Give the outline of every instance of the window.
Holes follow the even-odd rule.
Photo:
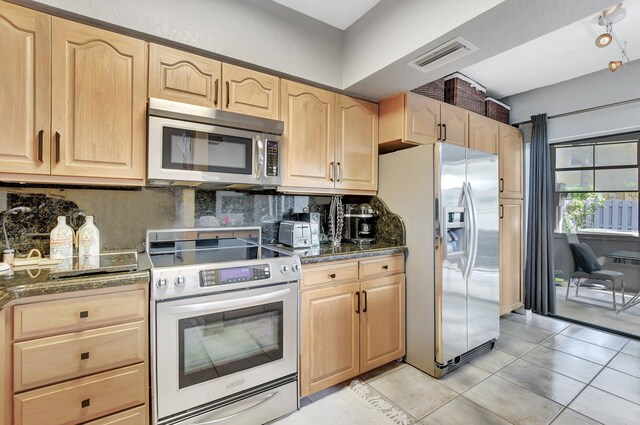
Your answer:
[[[556,228],[557,232],[579,232],[624,234],[638,236],[639,146],[640,134],[632,134],[553,145],[551,149],[552,159]]]

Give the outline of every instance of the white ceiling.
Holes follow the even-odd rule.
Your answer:
[[[381,0],[277,0],[273,1],[342,30],[344,30],[356,21],[377,4]]]
[[[595,38],[604,31],[604,27],[597,25],[597,14],[549,33],[492,57],[462,69],[461,72],[487,87],[489,95],[499,98],[568,80],[607,68],[608,61],[621,59],[621,52],[615,41],[605,48],[595,47]],[[627,53],[631,61],[640,58],[640,31],[638,27],[640,20],[640,0],[626,0],[623,5],[627,10],[627,15],[623,20],[613,25],[614,36],[619,40],[628,42]],[[616,72],[624,72],[624,68]]]

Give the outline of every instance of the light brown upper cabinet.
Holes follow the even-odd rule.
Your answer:
[[[496,121],[486,117],[473,113],[469,113],[469,148],[482,151],[489,153],[496,154],[498,153],[498,143],[499,123]]]
[[[5,173],[50,174],[49,154],[51,81],[50,52],[50,16],[4,2],[0,2],[0,135],[0,169]]]
[[[499,268],[500,272],[500,314],[503,315],[523,306],[524,297],[523,260],[523,201],[512,199],[500,199],[500,222],[499,226],[500,250]]]
[[[377,191],[378,175],[378,108],[376,104],[359,100],[343,95],[337,95],[336,120],[336,164],[337,168],[335,182],[335,188],[373,191]]]
[[[280,79],[274,76],[251,70],[172,48],[151,43],[149,49],[149,96],[214,108],[222,109],[254,116],[273,119],[280,119]]]
[[[280,97],[280,79],[274,76],[243,68],[225,63],[222,63],[222,76],[224,81],[224,85],[222,97],[223,104],[222,108],[231,111],[265,118],[276,119],[280,119],[280,111],[279,107]]]
[[[222,66],[221,62],[157,44],[151,43],[149,47],[149,96],[214,108],[219,108],[221,104],[220,97],[220,91]]]
[[[335,99],[335,94],[327,91],[287,80],[282,80],[282,104],[281,116],[286,125],[283,136],[283,151],[281,155],[283,179],[283,186],[307,188],[333,189],[335,177],[335,145],[334,141]]]
[[[441,141],[454,144],[465,147],[468,147],[468,123],[469,111],[455,106],[444,103],[441,103],[440,124],[442,130]]]
[[[52,23],[52,135],[53,139],[52,160],[52,174],[66,176],[101,177],[144,180],[145,171],[147,76],[146,45],[144,41],[54,17]]]
[[[434,143],[440,141],[452,143],[468,147],[468,111],[412,92],[403,92],[384,99],[379,102],[380,113],[379,118],[380,125],[379,134],[379,152],[384,153],[417,145]]]
[[[500,180],[499,185],[500,193],[500,197],[504,198],[523,199],[523,150],[524,148],[522,134],[517,128],[504,124],[499,124],[499,139],[498,143],[499,161],[499,174]]]

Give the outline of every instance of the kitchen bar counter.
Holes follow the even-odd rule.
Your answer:
[[[384,243],[378,243],[367,245],[360,245],[348,243],[343,243],[337,247],[330,244],[322,244],[317,247],[292,250],[292,248],[279,245],[275,245],[278,249],[293,253],[299,256],[302,264],[311,264],[334,261],[346,260],[378,256],[398,254],[407,252],[406,246],[401,246]]]
[[[0,310],[8,303],[16,299],[95,289],[148,283],[150,278],[149,273],[150,265],[145,254],[138,256],[139,261],[137,271],[127,272],[92,274],[72,277],[51,279],[49,269],[45,268],[25,269],[16,271],[11,275],[6,272],[0,273]]]

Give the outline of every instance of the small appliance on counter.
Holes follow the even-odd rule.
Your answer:
[[[321,214],[318,212],[304,212],[302,213],[298,213],[292,214],[298,222],[299,221],[306,222],[310,224],[311,237],[311,246],[319,246],[321,241]]]
[[[303,248],[310,247],[312,238],[311,229],[311,223],[300,221],[281,221],[279,229],[279,243],[294,248]]]
[[[364,203],[362,204],[347,204],[345,209],[344,220],[345,235],[344,238],[345,241],[357,244],[371,244],[375,242],[375,212],[369,204]]]

